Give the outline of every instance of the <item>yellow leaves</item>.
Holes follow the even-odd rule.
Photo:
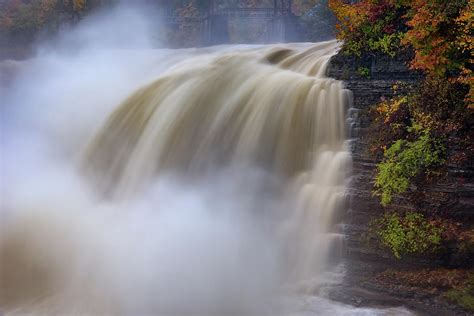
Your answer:
[[[458,35],[456,40],[458,44],[458,50],[463,54],[471,55],[474,50],[474,45],[473,38],[471,34],[474,27],[474,0],[470,0],[467,6],[461,12],[459,16],[455,21],[459,31]],[[470,68],[474,61],[471,57],[467,63],[467,65],[460,66],[461,72],[457,79],[461,83],[465,84],[469,86],[469,92],[465,100],[469,109],[474,110],[474,80],[472,76],[472,68]]]
[[[400,109],[401,105],[407,102],[407,96],[402,96],[404,97],[400,97],[394,98],[390,100],[379,103],[376,109],[376,112],[383,117],[385,125],[386,124],[390,123],[391,116],[395,113]]]
[[[329,7],[334,13],[339,22],[336,26],[338,30],[338,39],[344,39],[346,35],[357,30],[360,25],[366,20],[367,14],[366,10],[363,9],[364,1],[356,4],[347,4],[342,0],[329,0],[328,3]]]
[[[438,122],[433,118],[431,114],[425,111],[423,111],[419,109],[416,109],[412,111],[413,120],[417,123],[415,124],[418,125],[424,130],[431,130],[437,128],[439,124],[437,124]]]

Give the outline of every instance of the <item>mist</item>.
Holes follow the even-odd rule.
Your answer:
[[[146,174],[147,181],[131,194],[119,199],[103,195],[83,172],[88,148],[100,153],[102,149],[92,146],[113,121],[114,114],[127,109],[130,98],[147,90],[152,102],[144,104],[149,108],[169,105],[169,116],[175,119],[163,123],[162,135],[189,112],[180,109],[196,100],[169,96],[187,96],[186,88],[212,97],[216,90],[212,86],[201,93],[201,78],[228,73],[226,91],[236,92],[228,97],[237,107],[259,97],[248,109],[255,109],[261,104],[272,106],[272,97],[285,86],[294,88],[318,86],[304,91],[309,95],[307,108],[327,96],[337,112],[319,120],[344,122],[342,87],[335,80],[317,78],[337,43],[325,42],[316,47],[306,46],[296,47],[316,60],[312,65],[304,59],[286,67],[269,63],[274,47],[252,46],[225,46],[202,49],[173,50],[161,49],[153,35],[159,23],[148,18],[142,10],[121,6],[108,13],[100,12],[86,18],[75,27],[62,32],[55,39],[39,44],[34,57],[21,62],[3,61],[0,70],[3,77],[1,115],[1,140],[0,307],[9,315],[262,315],[291,314],[306,307],[280,299],[300,293],[317,295],[319,286],[294,286],[305,278],[313,282],[312,268],[319,262],[325,267],[327,252],[341,237],[333,232],[333,209],[339,208],[344,197],[344,167],[348,164],[342,123],[334,124],[335,136],[315,135],[312,144],[321,139],[332,143],[307,152],[324,155],[298,167],[291,177],[271,169],[279,163],[265,161],[267,153],[278,147],[273,133],[267,131],[269,140],[260,145],[253,140],[251,119],[232,152],[239,150],[256,161],[232,164],[214,164],[218,159],[206,151],[198,162],[205,161],[212,167],[192,172],[178,164]],[[315,303],[322,314],[351,314],[350,307],[317,299]],[[162,103],[157,102],[159,95],[150,84],[159,78],[176,83]],[[201,135],[195,124],[190,127],[176,125],[182,132],[169,135]],[[260,78],[267,78],[268,87],[260,96],[252,86]],[[298,93],[282,93],[282,104],[293,103],[300,98]],[[256,77],[240,87],[235,81],[254,72]],[[236,75],[218,67],[227,62],[235,67]],[[112,131],[108,137],[120,144],[127,142]],[[114,152],[105,152],[106,164],[114,164]],[[172,158],[185,161],[193,155],[182,154]],[[287,148],[281,155],[298,161]],[[125,132],[133,133],[136,125],[126,125]],[[156,156],[149,156],[146,165],[154,165]],[[374,310],[359,309],[361,315],[373,314]],[[326,213],[307,214],[314,209],[325,209]],[[198,106],[211,106],[216,97]],[[298,191],[293,198],[288,198],[289,191]],[[169,153],[176,147],[170,146],[162,152]],[[280,82],[278,86],[270,87],[271,82]]]
[[[152,49],[149,22],[137,11],[122,7],[108,14],[102,13],[86,18],[75,28],[38,48],[35,58],[15,64],[15,77],[2,99],[2,216],[0,245],[2,268],[1,305],[13,313],[62,314],[71,312],[84,314],[186,314],[241,313],[255,308],[263,297],[270,294],[276,281],[276,248],[260,219],[251,212],[252,194],[234,186],[233,181],[204,179],[192,186],[182,183],[171,174],[157,177],[149,188],[128,201],[119,203],[100,199],[77,171],[78,160],[85,145],[114,108],[129,94],[185,57],[188,53]]]

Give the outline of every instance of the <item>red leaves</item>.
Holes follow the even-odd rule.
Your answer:
[[[424,71],[429,75],[450,79],[468,86],[470,90],[465,99],[468,108],[474,109],[474,80],[472,74],[472,52],[474,48],[474,41],[471,33],[474,28],[474,0],[433,1],[429,0],[361,0],[353,5],[343,0],[329,0],[329,6],[334,12],[339,21],[338,30],[338,38],[345,41],[348,52],[359,56],[361,51],[370,52],[371,44],[383,37],[409,28],[403,32],[401,44],[413,48],[415,54],[411,64],[412,69]]]
[[[406,34],[403,43],[412,46],[415,50],[415,56],[411,64],[411,68],[425,71],[432,75],[443,77],[447,75],[455,77],[457,81],[470,86],[470,93],[466,99],[467,105],[472,104],[473,86],[471,64],[472,60],[471,53],[474,48],[473,40],[471,35],[474,21],[474,0],[464,1],[456,0],[449,3],[449,10],[447,3],[422,0],[413,0],[408,16],[410,20],[406,24],[411,27]]]
[[[382,17],[390,10],[394,10],[394,7],[389,3],[385,1],[379,1],[379,3],[367,2],[362,2],[366,8],[368,12],[368,18],[369,22],[373,23],[377,22],[378,19]]]

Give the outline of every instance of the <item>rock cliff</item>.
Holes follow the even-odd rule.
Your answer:
[[[338,54],[332,58],[327,71],[328,76],[345,82],[347,88],[353,92],[353,108],[349,110],[350,134],[352,141],[353,167],[353,176],[350,189],[350,209],[346,215],[345,221],[347,273],[346,289],[335,293],[334,298],[355,304],[370,305],[390,304],[398,305],[401,299],[404,304],[424,313],[431,314],[429,305],[440,315],[464,314],[449,304],[438,302],[434,295],[421,298],[413,294],[390,290],[370,281],[377,273],[390,269],[414,269],[448,267],[473,268],[472,250],[461,252],[457,244],[444,245],[447,248],[443,255],[425,256],[409,256],[399,260],[394,258],[389,251],[376,246],[375,242],[368,240],[367,233],[370,221],[385,212],[377,197],[372,194],[375,171],[378,160],[369,153],[369,131],[370,120],[368,108],[382,100],[392,97],[394,93],[392,86],[396,85],[408,91],[422,79],[422,75],[411,70],[406,66],[411,56],[404,56],[395,58],[381,57],[353,58]],[[446,181],[430,184],[423,190],[430,194],[430,199],[422,203],[431,203],[438,208],[445,209],[453,219],[474,223],[474,166],[462,166],[448,165]],[[399,197],[394,200],[395,207],[406,209],[416,209],[416,206],[405,199]]]

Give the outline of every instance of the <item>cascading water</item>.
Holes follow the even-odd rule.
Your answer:
[[[171,169],[184,178],[197,177],[203,172],[211,173],[218,168],[231,168],[245,170],[249,168],[263,169],[280,180],[281,188],[273,193],[284,197],[279,200],[283,217],[281,232],[288,245],[292,278],[306,280],[320,273],[331,249],[341,247],[333,243],[341,240],[335,227],[337,215],[344,206],[346,181],[351,158],[345,146],[345,115],[349,92],[343,88],[342,83],[325,77],[326,64],[339,45],[333,41],[297,49],[270,47],[222,54],[210,59],[201,56],[174,68],[152,83],[142,88],[131,96],[114,112],[95,138],[85,154],[85,168],[102,190],[117,199],[123,199],[148,183],[156,175]]]
[[[354,309],[318,297],[324,273],[336,264],[342,241],[337,225],[345,208],[345,189],[351,161],[346,144],[345,121],[350,94],[339,81],[324,77],[327,63],[339,46],[335,41],[314,44],[295,44],[252,47],[224,47],[190,51],[162,52],[152,51],[140,57],[147,61],[126,75],[142,78],[135,85],[148,82],[133,93],[115,109],[95,135],[90,135],[91,126],[78,124],[85,117],[70,115],[59,129],[61,135],[38,152],[32,143],[40,144],[54,133],[54,128],[39,136],[19,125],[22,115],[9,113],[14,123],[5,125],[6,134],[33,141],[7,142],[3,146],[7,156],[4,164],[8,185],[1,187],[5,197],[1,207],[5,220],[0,241],[1,274],[0,305],[8,314],[62,315],[307,315],[309,304],[314,315],[353,314]],[[89,97],[87,103],[99,113],[99,103],[114,103],[117,95],[129,93],[108,85],[110,97],[93,102],[98,96]],[[287,305],[283,298],[313,296],[313,303]],[[68,95],[66,88],[64,104],[80,101],[82,92]],[[356,309],[360,315],[385,314],[384,310]],[[170,59],[168,69],[155,72],[148,70]],[[48,64],[47,60],[35,60],[28,67]],[[48,104],[43,94],[36,91],[33,95]],[[131,52],[114,52],[123,56]]]

